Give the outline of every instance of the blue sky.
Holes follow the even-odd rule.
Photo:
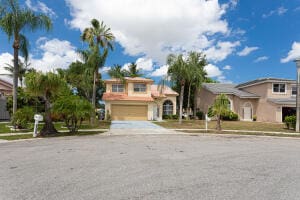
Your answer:
[[[59,67],[66,68],[72,62],[79,58],[75,50],[86,48],[85,44],[80,41],[80,35],[82,30],[89,25],[89,21],[94,18],[104,21],[112,30],[116,37],[115,50],[110,53],[106,64],[102,71],[104,78],[108,78],[105,72],[112,65],[119,64],[125,67],[127,63],[136,62],[146,76],[159,80],[161,75],[165,74],[168,67],[165,62],[168,53],[185,53],[192,50],[205,52],[210,63],[206,68],[210,77],[220,81],[238,83],[262,77],[295,78],[295,65],[292,60],[300,56],[300,0],[263,0],[259,1],[215,0],[206,1],[202,0],[142,0],[91,0],[87,3],[80,0],[25,0],[19,2],[24,6],[49,15],[55,24],[52,31],[48,33],[41,31],[33,33],[25,32],[30,40],[31,65],[39,70],[48,71]],[[0,32],[0,73],[5,73],[2,66],[11,61],[13,51],[6,35]]]

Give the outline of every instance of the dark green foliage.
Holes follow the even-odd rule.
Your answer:
[[[286,116],[284,120],[285,123],[288,129],[294,129],[295,131],[296,125],[296,116],[294,115],[290,116]]]
[[[228,112],[224,115],[221,116],[222,120],[227,121],[238,121],[239,117],[238,119],[238,114],[235,113],[231,111]]]
[[[53,108],[54,112],[60,115],[61,115],[65,122],[67,127],[71,133],[73,133],[77,132],[80,125],[82,124],[83,120],[88,119],[90,116],[92,108],[92,105],[86,100],[78,96],[72,95],[68,95],[66,96],[62,96],[54,102]]]
[[[225,121],[238,121],[239,119],[238,114],[237,114],[232,111],[229,111],[227,112],[222,115],[221,114],[221,119]],[[208,112],[208,117],[214,117],[214,116],[212,112],[212,107],[213,106],[209,107]]]
[[[197,116],[199,120],[204,120],[205,118],[205,116],[203,112],[202,111],[198,111],[197,113],[196,111],[196,116]]]
[[[19,109],[18,109],[16,113],[13,115],[12,120],[13,124],[15,124],[17,129],[25,129],[30,128],[30,123],[34,121],[34,112],[32,108],[30,107],[24,107]]]
[[[171,119],[176,120],[180,117],[177,115],[163,115],[163,119],[167,119],[165,120]]]
[[[34,108],[34,111],[40,113],[44,112],[44,101],[40,98],[34,97],[25,92],[24,89],[19,87],[18,89],[17,104],[18,102],[17,106],[18,108],[29,107]],[[11,96],[10,95],[7,99],[7,109],[9,112],[11,116],[13,112],[13,100]]]

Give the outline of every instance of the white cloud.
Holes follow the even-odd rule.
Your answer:
[[[204,0],[163,0],[146,0],[141,2],[140,0],[129,0],[125,1],[115,0],[91,0],[87,3],[81,0],[65,0],[71,9],[72,20],[68,22],[72,28],[78,28],[82,30],[86,27],[90,26],[90,19],[95,18],[104,21],[112,30],[118,43],[122,45],[126,54],[133,56],[138,56],[142,55],[162,64],[166,62],[166,56],[170,53],[187,52],[193,50],[202,50],[211,46],[212,41],[207,38],[217,34],[227,34],[229,30],[227,20],[223,19],[228,7],[222,5],[216,0],[212,0],[208,1]],[[235,1],[231,2],[232,7],[236,5]]]
[[[256,63],[261,62],[269,59],[269,57],[265,56],[260,56],[262,57],[259,57],[253,61]]]
[[[9,73],[3,68],[7,65],[5,64],[9,64],[12,65],[13,55],[10,55],[12,54],[5,52],[7,53],[4,53],[0,54],[0,74],[5,74]]]
[[[233,68],[229,65],[227,65],[223,67],[223,70],[231,70]]]
[[[135,63],[137,65],[137,69],[144,71],[152,71],[153,69],[153,63],[152,59],[150,59],[142,57],[143,58],[138,58]],[[122,68],[123,69],[128,70],[131,63],[125,63]]]
[[[267,18],[273,15],[275,15],[275,14],[280,16],[284,14],[289,10],[287,9],[282,6],[274,10],[272,10],[268,13],[262,15],[263,18]]]
[[[204,67],[204,68],[207,73],[207,76],[212,78],[220,76],[222,76],[223,72],[216,66],[212,64],[209,64]]]
[[[227,80],[225,76],[219,76],[218,78],[217,76],[217,81],[219,81],[221,83],[225,83],[232,84],[232,81],[228,80]]]
[[[259,49],[259,47],[250,47],[246,46],[243,50],[237,53],[237,55],[242,56],[246,56],[250,54],[250,53]]]
[[[294,42],[291,49],[286,57],[281,59],[281,63],[286,63],[294,60],[298,58],[300,58],[300,42]]]
[[[76,49],[69,41],[56,39],[48,40],[44,38],[40,38],[37,42],[38,45],[38,49],[41,53],[41,58],[36,58],[31,55],[30,58],[31,67],[33,67],[37,69],[45,72],[47,71],[51,71],[57,68],[66,68],[73,62],[80,59],[76,51]]]
[[[105,73],[109,71],[111,68],[112,67],[106,66],[104,68],[103,66],[100,70],[101,73]]]
[[[26,0],[25,3],[27,7],[34,11],[43,13],[51,16],[52,17],[57,17],[56,13],[44,3],[40,1],[35,2],[37,3],[32,3],[32,1],[30,0]]]
[[[151,74],[151,76],[156,77],[168,75],[167,74],[169,66],[168,65],[164,65],[154,70]]]
[[[230,42],[226,41],[228,42],[218,42],[215,46],[211,47],[208,49],[204,51],[208,59],[214,62],[216,62],[221,61],[225,59],[234,52],[236,47],[240,45],[240,42],[238,41],[234,42]]]
[[[142,58],[138,58],[136,62],[137,68],[142,70],[145,71],[152,71],[153,69],[153,63],[152,59]]]

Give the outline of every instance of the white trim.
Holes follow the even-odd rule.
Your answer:
[[[273,82],[272,85],[272,94],[287,94],[287,83]],[[279,92],[281,91],[277,92],[274,92],[274,84],[284,84],[285,86],[285,92]],[[280,90],[280,86],[278,89]]]
[[[242,107],[243,113],[243,120],[241,121],[253,121],[253,106],[251,102],[248,101],[244,103]],[[246,104],[250,104],[251,112],[251,119],[244,119],[244,109],[246,106]]]

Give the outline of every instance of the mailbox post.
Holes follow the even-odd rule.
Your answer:
[[[35,122],[34,127],[33,137],[37,137],[37,135],[38,123],[41,121],[43,121],[43,116],[38,114],[35,114],[34,117]]]

